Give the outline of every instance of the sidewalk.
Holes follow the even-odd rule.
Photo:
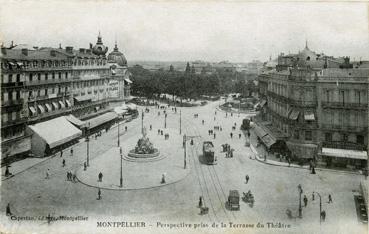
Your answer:
[[[288,167],[304,169],[309,170],[309,166],[307,165],[300,166],[300,165],[295,164],[291,163],[290,166],[287,162],[283,162],[267,159],[265,160],[263,156],[262,157],[258,151],[257,147],[254,146],[255,142],[254,143],[252,139],[250,141],[250,148],[251,150],[254,154],[256,160],[262,163],[275,166]],[[325,168],[320,167],[316,167],[315,170],[319,171],[327,171],[339,173],[354,174],[358,175],[362,175],[361,171],[352,171],[335,169]],[[252,134],[251,135],[251,139],[253,134],[253,130],[251,130]]]

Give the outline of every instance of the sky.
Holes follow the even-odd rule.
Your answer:
[[[128,1],[106,0],[44,0],[36,1],[28,0],[22,1],[0,0],[0,40],[7,46],[12,40],[16,44],[26,44],[42,47],[72,46],[76,48],[88,48],[90,43],[96,44],[97,35],[100,30],[104,43],[112,50],[116,39],[120,50],[129,60],[162,61],[185,61],[204,60],[213,62],[227,60],[231,62],[247,62],[257,59],[263,61],[277,57],[279,53],[295,53],[304,48],[306,39],[311,50],[335,56],[349,56],[353,59],[369,59],[368,3],[362,2],[320,2],[282,2],[210,1]]]

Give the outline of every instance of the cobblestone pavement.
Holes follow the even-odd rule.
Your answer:
[[[245,139],[239,130],[244,114],[231,116],[219,111],[215,114],[217,101],[202,107],[182,108],[182,134],[195,136],[194,145],[187,144],[189,174],[175,183],[148,189],[126,190],[101,190],[102,200],[97,199],[97,188],[67,181],[66,176],[67,171],[79,171],[86,159],[86,142],[74,146],[74,156],[64,153],[67,167],[62,167],[62,160],[59,156],[51,158],[9,179],[2,181],[1,190],[1,210],[5,211],[5,205],[9,202],[13,213],[20,216],[62,216],[89,216],[88,221],[73,222],[57,221],[48,225],[46,221],[38,222],[25,221],[19,222],[2,217],[1,222],[9,233],[35,231],[49,233],[63,225],[65,233],[93,233],[90,228],[96,228],[96,221],[147,221],[146,225],[152,225],[152,229],[145,230],[160,233],[167,228],[156,229],[157,222],[168,223],[188,222],[210,224],[224,222],[229,228],[229,222],[256,225],[253,229],[242,228],[214,229],[221,232],[244,233],[248,231],[258,233],[364,233],[367,229],[367,225],[360,224],[356,215],[354,196],[359,189],[359,184],[363,177],[359,175],[321,171],[312,176],[308,171],[297,168],[278,167],[261,163],[252,159],[253,153],[249,147],[245,147]],[[158,110],[151,107],[150,114],[145,114],[144,125],[148,128],[151,123],[153,130],[149,136],[158,148],[172,153],[171,157],[183,158],[183,150],[179,141],[174,135],[165,141],[154,136],[158,128],[164,129],[164,115],[157,116]],[[89,169],[103,167],[104,156],[117,146],[117,127],[97,138],[90,141],[90,151],[91,165]],[[229,191],[234,189],[239,190],[240,194],[251,190],[255,198],[255,203],[252,207],[240,200],[240,211],[229,211],[225,205]],[[133,146],[136,140],[140,137],[141,119],[137,119],[125,124],[129,130],[121,135],[120,139],[125,152]],[[200,163],[203,140],[211,139],[215,145],[218,162],[214,167]],[[285,209],[290,209],[295,217],[298,213],[299,195],[297,185],[302,184],[303,192],[308,198],[308,205],[302,209],[303,218],[288,219]],[[173,131],[179,130],[179,110],[176,114],[168,109],[167,128]],[[316,195],[314,202],[311,195],[314,190],[322,195],[322,207],[327,213],[326,221],[319,226],[319,201]],[[227,142],[235,149],[233,158],[226,158],[220,147]],[[203,195],[205,205],[210,208],[208,215],[199,215],[198,200]],[[279,222],[291,226],[291,228],[267,228],[267,222]],[[178,161],[167,162],[173,167],[177,166],[178,170],[173,169],[171,173],[183,173],[183,164]],[[216,131],[216,139],[208,134],[208,129],[213,129],[214,125],[222,125],[222,131]],[[124,173],[138,174],[141,166],[137,165],[129,172],[131,167],[125,167]],[[126,174],[126,184],[136,183],[139,188],[141,181],[127,181],[131,177]],[[117,229],[105,228],[96,232],[117,232]],[[122,230],[129,232],[145,233],[132,228]],[[45,179],[45,173],[48,168],[51,172],[50,179]],[[328,193],[332,195],[333,203],[328,204]],[[148,170],[144,167],[144,171],[155,173],[155,166]],[[92,173],[90,177],[97,181],[97,173]],[[245,174],[250,176],[249,183],[245,183]],[[149,178],[141,177],[142,184],[146,183]],[[263,224],[265,228],[256,228],[257,223]],[[195,113],[199,114],[199,118],[192,118]],[[236,122],[236,130],[231,129]],[[118,171],[116,166],[111,170]],[[233,131],[233,139],[229,136]]]

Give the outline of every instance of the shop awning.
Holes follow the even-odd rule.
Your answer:
[[[86,126],[86,122],[84,121],[82,121],[73,115],[67,115],[69,116],[65,116],[68,121],[73,124],[79,127],[80,128],[82,128]]]
[[[254,130],[256,134],[259,138],[261,138],[267,135],[268,133],[259,126],[260,125],[255,124],[254,126]]]
[[[81,136],[82,134],[81,130],[72,125],[64,116],[56,118],[44,122],[28,126],[32,131],[40,137],[49,145],[50,149],[63,144],[77,138]]]
[[[271,135],[267,134],[268,135],[263,136],[261,139],[265,145],[268,149],[275,143],[276,143],[276,139]]]
[[[322,152],[321,154],[322,156],[331,157],[343,158],[354,159],[367,160],[368,158],[367,152],[366,151],[350,150],[345,149],[329,148],[322,148]]]
[[[33,116],[34,115],[37,113],[37,112],[35,108],[31,106],[30,105],[29,109]]]
[[[87,127],[91,129],[116,119],[119,116],[114,112],[108,112],[104,114],[94,118],[87,120],[86,121]]]
[[[262,100],[260,103],[260,106],[262,107],[268,102],[266,100]]]
[[[91,101],[91,97],[86,95],[84,96],[80,96],[74,97],[77,102],[90,101]]]
[[[38,109],[40,110],[41,114],[46,112],[45,111],[45,110],[43,106],[42,105],[38,105]]]
[[[66,100],[66,103],[67,107],[71,107],[72,106],[69,100]]]
[[[289,117],[289,119],[296,120],[297,120],[298,117],[300,112],[297,110],[293,109],[290,114]]]
[[[52,108],[50,104],[46,103],[45,106],[46,106],[47,112],[51,112],[52,110]]]
[[[127,79],[123,79],[128,83],[133,83],[129,78],[125,78]]]
[[[314,121],[315,120],[315,116],[313,112],[308,111],[304,113],[304,117],[305,121]]]
[[[65,108],[65,105],[63,101],[59,101],[59,103],[61,107],[61,108]]]
[[[59,109],[58,104],[56,102],[52,102],[52,106],[53,105],[55,109]]]

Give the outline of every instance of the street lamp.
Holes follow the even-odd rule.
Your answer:
[[[186,169],[186,133],[183,137],[183,141],[184,155],[184,169]]]
[[[141,132],[143,135],[143,125],[144,113],[142,109],[142,113],[141,126]]]
[[[120,147],[120,136],[119,138],[120,134],[120,119],[118,119],[118,131],[117,135],[118,133],[117,139],[118,137],[117,142],[118,147]]]
[[[302,218],[302,209],[301,198],[303,191],[302,186],[301,188],[301,184],[298,185],[299,195],[299,218]]]
[[[319,196],[320,200],[319,206],[320,210],[319,210],[320,224],[321,224],[322,217],[321,212],[322,212],[322,208],[321,195],[317,192],[314,191],[313,194],[315,193]]]
[[[181,130],[182,132],[181,126],[182,128],[181,115],[181,109],[180,111],[180,123],[179,121],[180,125],[180,136],[181,134]]]
[[[164,123],[164,127],[165,129],[167,124],[166,121],[167,117],[167,113],[165,113],[165,119]]]
[[[89,136],[86,136],[87,150],[87,158],[86,161],[88,167],[89,165]]]
[[[122,151],[120,147],[120,187],[123,187],[123,179],[122,168],[122,164],[123,160]]]

